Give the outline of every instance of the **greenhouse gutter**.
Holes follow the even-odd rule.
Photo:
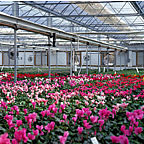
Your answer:
[[[97,41],[96,40],[81,36],[80,36],[76,34],[67,32],[54,28],[52,28],[45,26],[37,24],[34,23],[26,20],[24,20],[20,18],[8,15],[1,12],[0,13],[0,25],[5,26],[11,27],[12,28],[16,30],[20,29],[23,30],[40,34],[47,36],[49,36],[53,33],[56,33],[56,37],[61,39],[68,40],[72,41],[74,38],[76,43],[79,39],[79,42],[86,44],[93,45],[100,46],[104,48],[116,49],[121,50],[128,50],[127,48],[119,46],[117,46],[110,44]]]

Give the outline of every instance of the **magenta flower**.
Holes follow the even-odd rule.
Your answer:
[[[119,137],[115,136],[111,136],[112,143],[119,143]]]
[[[69,134],[69,132],[67,130],[65,133],[64,131],[64,136],[59,136],[60,142],[61,144],[65,144],[66,141]]]
[[[20,127],[18,126],[22,125],[22,120],[16,120],[17,127]]]
[[[7,138],[8,137],[8,133],[3,133],[5,134],[0,135],[0,144],[10,144],[10,140],[11,139]]]
[[[123,125],[121,126],[121,130],[124,134],[125,133],[125,129],[126,129],[125,125]]]
[[[23,109],[25,116],[27,113],[27,109]]]
[[[46,111],[41,111],[42,118],[43,117],[44,117],[46,113]]]
[[[66,106],[65,104],[61,104],[60,106],[62,110],[64,110]]]
[[[22,130],[16,131],[15,130],[14,137],[17,141],[18,143],[22,140],[23,140],[25,144],[28,140],[28,137],[26,135],[26,129],[24,127]]]
[[[66,114],[63,114],[63,118],[66,122],[67,116]]]
[[[102,129],[103,124],[104,126],[104,120],[98,120],[98,123],[100,124],[99,128],[101,132]]]
[[[27,116],[25,116],[25,120],[26,120],[29,126],[30,129],[31,127],[32,121],[34,123],[36,121],[37,113],[34,112],[32,113]]]
[[[34,136],[37,136],[39,134],[39,130],[34,130],[33,128],[33,132]]]
[[[49,134],[50,132],[50,131],[54,129],[55,123],[56,122],[50,122],[52,123],[48,123],[47,127],[46,125],[45,128],[48,132]]]
[[[115,136],[111,136],[112,143],[116,143],[125,144],[129,144],[129,142],[127,137],[123,135],[118,136],[120,137]]]
[[[120,135],[119,138],[120,142],[119,140],[120,144],[129,144],[129,141],[127,137],[123,135]]]
[[[81,134],[83,130],[83,127],[78,127],[77,129],[79,134]]]
[[[36,103],[37,102],[32,102],[33,107],[35,110]]]
[[[40,135],[44,135],[43,130],[42,132],[43,126],[44,125],[38,126],[40,125],[36,125],[36,128],[40,131]]]
[[[92,116],[94,115],[90,116],[90,119],[93,124],[96,123],[97,123],[98,119],[98,116]]]
[[[19,144],[16,139],[12,139],[12,144]]]
[[[87,129],[89,129],[93,126],[88,124],[90,123],[87,122],[87,120],[83,120],[84,127]]]
[[[143,130],[142,127],[138,127],[134,129],[134,131],[136,135],[140,134]]]
[[[35,139],[35,135],[33,135],[30,133],[28,133],[28,137],[30,140],[34,140]]]

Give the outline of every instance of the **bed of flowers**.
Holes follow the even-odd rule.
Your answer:
[[[70,143],[74,144],[83,143],[87,144],[92,143],[90,138],[96,137],[99,143],[104,144],[114,143],[129,144],[140,144],[144,143],[144,83],[143,76],[131,76],[105,74],[105,75],[100,74],[73,76],[60,77],[56,74],[49,80],[46,75],[18,75],[19,80],[15,83],[12,80],[14,75],[1,73],[0,78],[0,144],[10,144],[8,143],[17,144],[25,143],[42,144],[40,143],[49,144]]]

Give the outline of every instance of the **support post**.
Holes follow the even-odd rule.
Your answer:
[[[26,56],[25,51],[25,47],[24,49],[24,70],[26,68],[26,64],[25,59]]]
[[[100,73],[100,44],[98,47],[98,73]]]
[[[73,50],[72,45],[72,40],[71,42],[71,51],[70,64],[70,76],[72,76],[72,65],[73,67],[72,61],[73,63],[72,56],[72,48]]]
[[[16,84],[17,78],[17,27],[15,24],[14,33],[14,81]],[[12,11],[14,16],[18,17],[19,15],[19,7],[18,2],[14,2],[13,9]]]
[[[114,71],[116,71],[116,50],[115,48],[114,55]]]
[[[56,49],[56,67],[58,67],[58,51]]]
[[[88,75],[88,43],[86,46],[86,72]]]
[[[143,69],[144,67],[144,50],[143,52]]]
[[[127,57],[126,58],[127,55],[125,50],[124,54],[125,60],[125,71],[126,69]]]
[[[14,81],[16,84],[17,78],[17,29],[15,27],[14,32]]]
[[[121,50],[120,52],[120,71],[121,69]]]
[[[43,61],[42,63],[43,56],[42,58],[43,54],[42,56],[42,49],[41,51],[41,69],[43,66]]]
[[[33,67],[34,69],[35,61],[35,48],[33,48]]]
[[[48,77],[50,78],[51,77],[50,73],[51,75],[51,71],[50,60],[50,45],[51,47],[50,40],[50,36],[48,36]]]
[[[74,73],[75,69],[75,47],[73,47],[73,60],[72,58],[73,63],[71,64],[73,64],[73,68],[72,73]]]
[[[108,53],[109,49],[108,47],[107,50],[107,73],[109,70],[109,51]]]
[[[10,67],[10,59],[8,55],[8,64]],[[9,55],[9,52],[10,48],[7,49],[9,49],[7,54]]]

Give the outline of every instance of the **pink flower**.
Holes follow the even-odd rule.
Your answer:
[[[34,130],[33,128],[33,132],[34,136],[37,136],[39,134],[39,130]]]
[[[37,113],[34,112],[32,113],[27,116],[25,116],[25,120],[26,120],[29,126],[30,129],[31,127],[32,121],[34,123],[36,121]]]
[[[16,139],[12,139],[12,144],[19,144]]]
[[[35,135],[33,135],[30,133],[28,133],[28,137],[30,140],[34,140],[35,139]]]
[[[64,110],[66,106],[65,104],[61,104],[60,106],[62,110]]]
[[[131,126],[129,126],[129,132],[132,133],[133,131],[133,127]]]
[[[52,123],[48,123],[47,127],[46,125],[45,128],[48,132],[49,134],[50,132],[50,131],[54,129],[55,123],[56,122],[50,122]]]
[[[27,109],[25,109],[23,110],[25,115],[27,114]]]
[[[69,134],[69,132],[67,130],[65,133],[64,131],[64,136],[59,136],[60,142],[61,144],[65,144],[66,141]]]
[[[18,126],[22,125],[22,120],[16,120],[17,127],[20,127]]]
[[[28,140],[28,137],[26,135],[26,129],[24,127],[22,130],[16,131],[15,130],[14,137],[19,143],[22,139],[23,140],[25,144]]]
[[[8,137],[8,133],[5,133],[1,135],[0,138],[0,144],[10,144],[10,139],[6,137]]]
[[[44,135],[43,130],[42,132],[43,126],[44,125],[38,126],[40,125],[36,125],[36,128],[41,132],[40,135]]]
[[[140,134],[143,130],[142,131],[142,127],[138,127],[134,129],[134,131],[136,135]]]
[[[99,128],[101,132],[102,129],[103,124],[104,126],[104,120],[98,120],[98,123],[100,124]]]
[[[83,127],[78,127],[77,129],[79,134],[81,134],[83,130]]]
[[[125,127],[126,129],[125,125],[123,125],[121,126],[121,130],[124,134],[125,132]]]
[[[115,136],[111,136],[112,143],[119,143],[119,137]]]
[[[35,110],[36,102],[32,102],[32,104]]]
[[[90,123],[87,122],[87,120],[83,120],[84,127],[87,129],[89,129],[93,126],[88,124]]]
[[[41,111],[42,118],[43,117],[44,117],[46,113],[46,111]]]
[[[127,137],[123,135],[118,136],[120,137],[115,136],[111,136],[112,143],[116,143],[125,144],[129,144],[129,142]]]
[[[97,123],[98,119],[98,116],[92,116],[94,115],[90,116],[90,119],[93,124],[96,123]]]
[[[66,114],[63,114],[63,118],[66,122],[67,116]]]
[[[127,137],[123,135],[121,135],[120,134],[119,139],[120,144],[129,144],[129,141]]]

